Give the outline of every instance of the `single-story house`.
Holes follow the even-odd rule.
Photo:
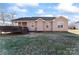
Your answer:
[[[75,21],[77,22],[71,22],[68,27],[70,29],[79,29],[79,21]]]
[[[75,25],[78,30],[79,28],[79,21],[77,21]]]
[[[68,22],[67,18],[63,17],[64,16],[60,16],[58,17],[27,17],[15,19],[12,20],[13,25],[16,26],[28,27],[29,31],[68,31]]]

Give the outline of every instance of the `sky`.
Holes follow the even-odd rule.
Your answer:
[[[79,3],[0,3],[0,12],[9,13],[15,13],[15,18],[28,17],[34,17],[38,16],[45,17],[52,17],[56,16],[56,17],[60,16],[64,16],[64,17],[68,18],[68,21],[71,22],[79,21]]]

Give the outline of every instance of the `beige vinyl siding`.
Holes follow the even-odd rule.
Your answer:
[[[57,19],[53,21],[53,31],[67,31],[68,29],[68,24],[67,19],[59,18],[57,18]],[[63,27],[64,28],[58,28],[58,25],[61,25],[62,23]]]
[[[44,20],[40,18],[36,20],[36,29],[37,27],[36,31],[44,31]]]
[[[36,28],[35,21],[31,20],[32,21],[28,21],[27,26],[30,31],[35,31],[35,26]]]
[[[45,24],[44,31],[51,31],[51,21],[45,21]]]

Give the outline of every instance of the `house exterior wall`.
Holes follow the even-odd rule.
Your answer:
[[[44,30],[45,31],[52,31],[51,28],[51,21],[45,21],[44,25],[45,23]]]
[[[68,23],[67,19],[60,17],[58,18],[56,18],[53,22],[53,31],[68,31]],[[58,28],[58,25],[63,25],[63,28]]]
[[[30,20],[32,21],[27,21],[27,26],[30,31],[35,31],[35,21]]]
[[[36,20],[36,31],[44,31],[44,20],[40,18]]]

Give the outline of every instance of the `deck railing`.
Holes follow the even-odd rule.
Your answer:
[[[26,27],[14,26],[0,26],[0,34],[2,34],[2,32],[6,32],[15,33],[21,33],[25,34],[29,32],[28,28]]]

